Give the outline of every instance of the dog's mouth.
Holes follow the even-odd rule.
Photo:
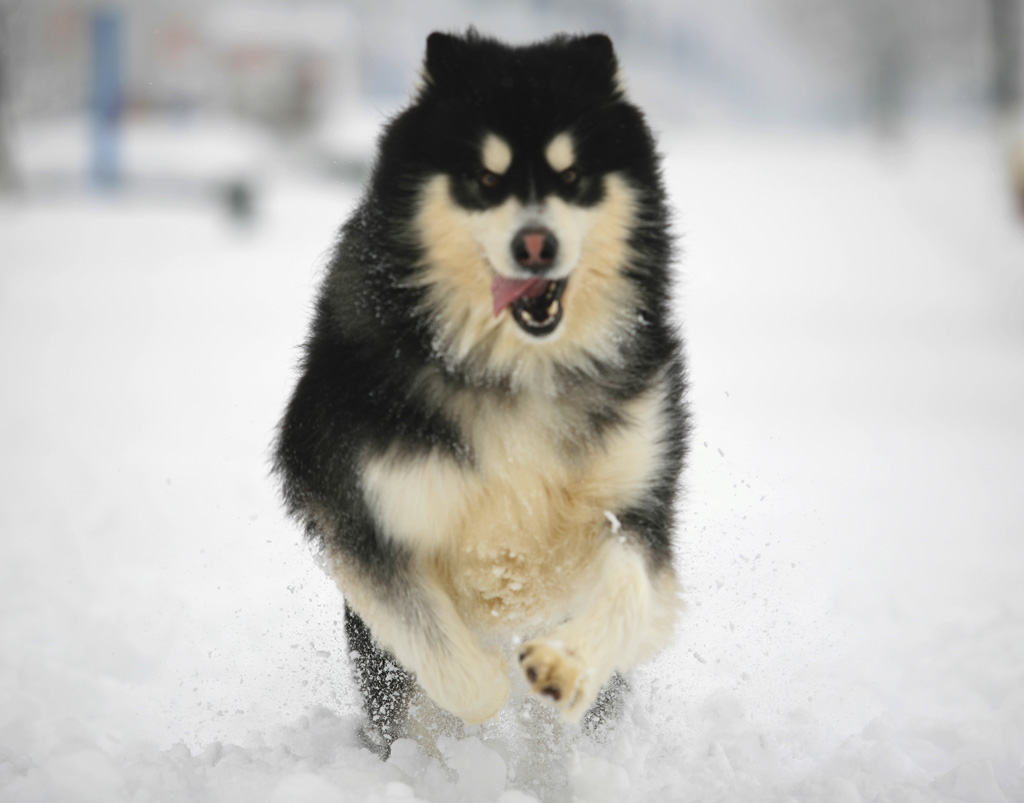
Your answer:
[[[511,308],[512,317],[522,330],[533,336],[540,337],[550,334],[558,327],[563,315],[562,297],[567,284],[568,278],[553,281],[538,277],[524,280],[510,279],[497,274],[492,283],[493,309],[496,317],[507,307]]]

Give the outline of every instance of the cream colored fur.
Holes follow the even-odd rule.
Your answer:
[[[389,647],[439,705],[471,722],[484,719],[501,705],[508,686],[498,656],[481,645],[537,636],[533,661],[544,660],[554,674],[533,685],[540,691],[560,683],[568,689],[558,702],[567,720],[579,719],[614,670],[628,670],[670,639],[678,603],[670,569],[653,578],[628,532],[618,532],[616,518],[608,513],[643,503],[652,479],[662,468],[670,423],[662,405],[669,386],[663,381],[623,408],[626,424],[608,437],[603,447],[566,448],[581,424],[563,411],[557,400],[542,395],[524,396],[513,404],[504,399],[454,398],[448,409],[477,455],[472,467],[436,453],[414,459],[391,453],[365,458],[363,469],[365,497],[387,534],[413,553],[413,576],[444,637],[431,638],[367,589],[351,593],[361,579],[337,564],[339,584],[381,643]]]
[[[554,137],[547,146],[545,150],[545,157],[552,169],[559,173],[574,165],[575,161],[575,152],[572,139],[568,133],[562,132]]]
[[[339,555],[330,556],[331,569],[351,606],[437,704],[469,722],[485,721],[498,711],[507,697],[510,677],[499,647],[527,639],[520,668],[534,690],[555,702],[567,720],[579,720],[613,672],[629,670],[671,639],[678,603],[676,582],[670,566],[654,575],[634,535],[620,528],[616,513],[645,503],[653,480],[664,470],[672,426],[666,402],[672,384],[664,377],[619,410],[624,422],[595,444],[576,404],[559,397],[554,375],[557,365],[586,370],[597,360],[615,363],[620,339],[633,333],[634,289],[621,273],[631,256],[626,240],[636,221],[635,193],[624,176],[606,175],[604,201],[590,208],[576,207],[553,196],[531,207],[512,199],[491,211],[466,211],[452,201],[448,177],[441,175],[426,182],[412,235],[426,255],[415,281],[426,289],[426,310],[439,334],[435,346],[450,359],[511,382],[510,393],[455,392],[427,369],[418,385],[456,426],[474,459],[460,462],[441,450],[413,456],[399,449],[364,454],[361,458],[362,494],[382,533],[410,556],[403,598],[388,599]],[[505,311],[494,318],[490,288],[495,272],[516,276],[509,245],[516,230],[527,224],[548,225],[560,241],[557,275],[570,277],[563,297],[564,317],[552,338],[525,335]],[[497,174],[508,168],[514,156],[505,142],[491,134],[481,143],[483,166]],[[546,148],[546,159],[554,169],[569,167],[574,157],[571,138],[560,134]]]
[[[492,133],[487,133],[481,151],[482,161],[485,168],[498,175],[504,174],[512,163],[513,153],[506,141]]]
[[[404,605],[382,597],[363,572],[353,569],[339,552],[328,555],[328,568],[351,606],[370,627],[375,639],[390,650],[402,665],[415,673],[417,683],[436,704],[471,724],[485,721],[496,715],[507,699],[510,683],[507,667],[500,650],[493,647],[485,648],[478,637],[471,632],[454,607],[453,603],[429,572],[416,571],[408,591],[413,603]]]
[[[479,212],[462,209],[452,202],[448,176],[440,175],[425,183],[413,237],[426,248],[425,262],[414,281],[427,289],[426,312],[433,317],[438,334],[436,347],[458,362],[470,361],[486,374],[511,378],[515,387],[552,390],[555,366],[588,368],[595,359],[614,364],[618,358],[617,344],[639,324],[630,314],[636,293],[620,271],[631,255],[626,240],[637,216],[634,192],[624,177],[614,174],[605,177],[605,201],[591,208],[574,207],[556,198],[548,198],[539,213],[512,199],[494,209]],[[538,339],[522,332],[505,309],[496,319],[492,312],[491,285],[495,271],[514,277],[509,244],[514,233],[529,214],[547,221],[559,239],[561,255],[555,276],[570,276],[563,299],[564,319],[551,337]]]
[[[667,570],[652,578],[642,555],[627,536],[605,538],[592,557],[577,596],[569,607],[569,620],[553,629],[550,635],[527,642],[520,652],[520,665],[534,691],[550,698],[568,721],[577,721],[594,703],[598,694],[614,671],[626,672],[664,647],[672,632],[678,607],[678,590],[674,576]]]

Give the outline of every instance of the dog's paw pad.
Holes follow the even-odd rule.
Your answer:
[[[559,645],[543,640],[528,642],[519,653],[519,661],[522,672],[532,691],[548,700],[565,712],[571,711],[581,697],[584,673],[583,665],[572,652]]]

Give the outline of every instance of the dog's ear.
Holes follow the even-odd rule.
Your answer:
[[[612,41],[607,35],[598,33],[599,34],[592,34],[582,37],[578,40],[580,47],[586,50],[594,59],[612,64],[617,66],[617,60]]]
[[[606,34],[592,34],[579,37],[572,42],[572,46],[581,59],[588,65],[588,73],[591,77],[606,81],[609,87],[615,92],[621,92],[621,86],[619,80],[619,68],[617,59],[611,39]]]
[[[463,64],[466,48],[466,40],[457,36],[440,32],[433,32],[428,36],[427,41],[426,53],[422,77],[427,85],[443,85],[460,74]]]

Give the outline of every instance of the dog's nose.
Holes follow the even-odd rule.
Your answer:
[[[558,242],[553,233],[544,228],[530,228],[520,230],[513,239],[511,245],[513,256],[518,265],[533,273],[542,273],[553,265],[557,254]]]

